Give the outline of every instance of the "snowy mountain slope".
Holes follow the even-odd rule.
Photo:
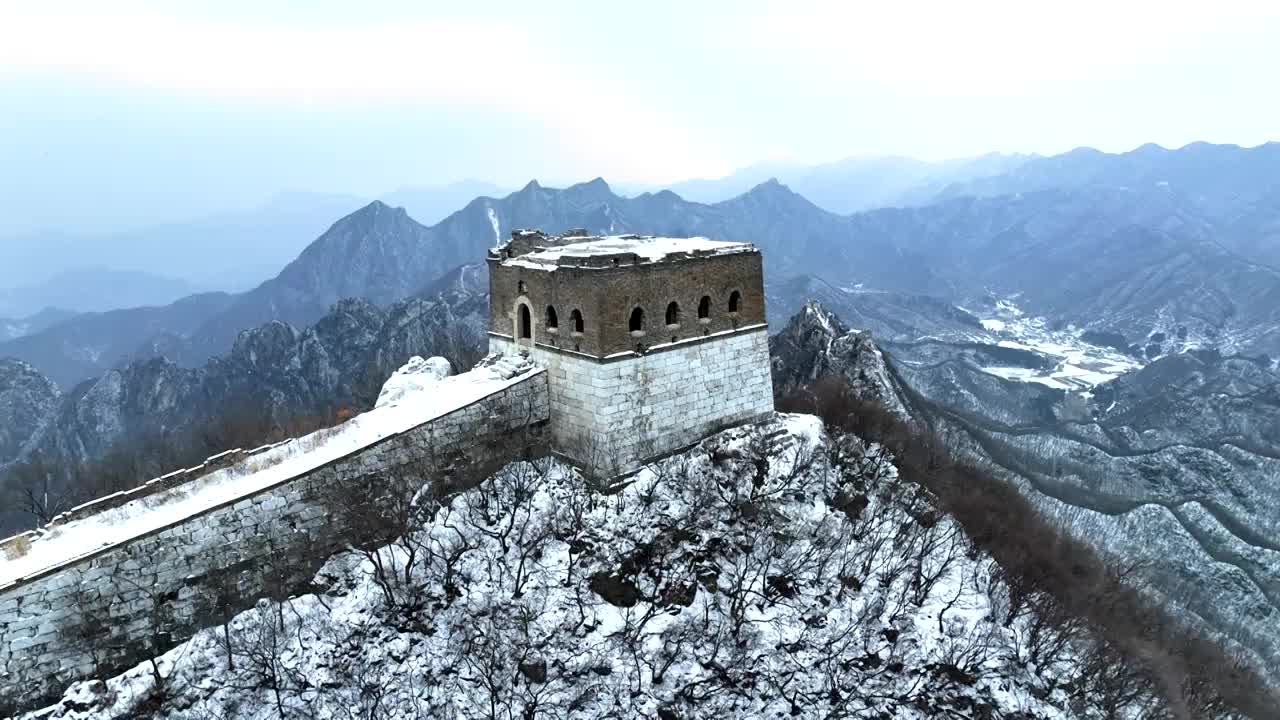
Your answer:
[[[39,430],[41,424],[53,411],[61,394],[56,385],[26,363],[11,359],[0,359],[0,417],[11,418],[8,422],[0,423],[0,467],[9,459],[16,457]]]
[[[997,378],[977,364],[953,361],[925,365],[898,357],[898,347],[887,343],[882,362],[889,381],[887,395],[940,434],[951,451],[973,458],[1020,486],[1027,497],[1077,535],[1107,551],[1116,562],[1137,566],[1144,586],[1189,624],[1250,657],[1257,667],[1280,667],[1280,635],[1274,622],[1280,598],[1280,529],[1274,509],[1280,505],[1280,450],[1275,443],[1280,434],[1280,378],[1265,360],[1226,357],[1207,351],[1168,356],[1093,389],[1091,399],[1061,389]],[[814,367],[852,379],[865,375],[870,339],[846,330],[836,317],[828,316],[790,326],[773,339],[775,386],[786,388],[814,375]],[[807,313],[823,316],[821,307]]]
[[[116,678],[79,683],[57,705],[23,717],[104,720],[111,718],[314,718],[631,717],[937,717],[1103,718],[1139,713],[1160,717],[1158,700],[1140,688],[1121,701],[1103,691],[1129,671],[1089,646],[1084,635],[1058,635],[1020,611],[1006,624],[1011,595],[992,559],[974,553],[956,524],[930,514],[929,499],[898,478],[891,458],[849,436],[827,437],[812,416],[781,416],[769,423],[720,433],[691,451],[654,464],[613,493],[602,494],[570,468],[551,460],[512,464],[480,486],[448,499],[420,498],[422,523],[387,548],[335,556],[316,577],[318,592],[277,603],[267,602]],[[1044,632],[1056,639],[1043,645],[1030,641]]]

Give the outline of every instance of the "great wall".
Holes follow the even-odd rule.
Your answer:
[[[748,244],[638,237],[592,238],[579,231],[557,237],[517,230],[511,243],[490,252],[490,355],[476,368],[358,416],[341,426],[276,446],[221,453],[199,467],[176,472],[77,509],[45,528],[0,542],[0,715],[52,701],[73,681],[119,673],[234,615],[263,597],[279,598],[306,591],[324,560],[346,547],[384,543],[387,530],[352,516],[352,498],[374,499],[397,478],[430,482],[443,492],[472,486],[508,462],[556,453],[596,476],[624,475],[651,459],[691,445],[714,431],[768,417],[773,411],[760,253]],[[645,314],[666,307],[661,324]],[[560,326],[556,306],[570,322]]]
[[[527,366],[520,374],[491,393],[320,465],[120,542],[91,550],[0,586],[0,715],[54,698],[74,680],[117,673],[185,639],[203,627],[222,622],[260,597],[289,595],[303,590],[326,558],[346,546],[379,541],[377,529],[350,522],[333,501],[357,488],[376,496],[378,485],[403,472],[425,475],[449,486],[466,486],[514,459],[545,454],[548,401],[545,371]],[[132,502],[161,501],[162,492]],[[432,458],[431,468],[423,468],[423,458]]]

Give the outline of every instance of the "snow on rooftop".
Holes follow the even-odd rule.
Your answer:
[[[397,396],[339,426],[285,442],[238,465],[219,470],[171,489],[144,497],[88,517],[51,528],[31,542],[29,551],[13,559],[0,552],[0,588],[180,521],[204,511],[282,483],[394,435],[400,434],[532,377],[537,368],[530,364],[518,365],[502,362],[434,381],[426,377],[414,388],[403,378],[404,367],[395,377]],[[418,359],[420,364],[431,370],[435,364]]]
[[[728,254],[755,251],[751,243],[712,240],[704,237],[681,238],[629,235],[590,237],[563,245],[546,247],[506,261],[502,264],[539,268],[567,264],[563,260],[633,253],[648,262],[659,262],[674,254],[703,255]]]

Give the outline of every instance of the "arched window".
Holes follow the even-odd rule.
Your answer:
[[[518,314],[518,334],[520,339],[527,339],[532,337],[531,318],[531,314],[527,305],[520,304]]]
[[[571,322],[573,331],[580,333],[584,332],[584,323],[582,314],[577,308],[571,311]]]
[[[665,320],[667,325],[677,325],[680,321],[680,309],[678,303],[673,301],[667,307],[665,315]]]
[[[545,314],[545,326],[549,329],[554,329],[558,327],[558,320],[556,311],[553,306],[547,306]]]
[[[698,306],[698,318],[702,319],[710,318],[711,300],[710,296],[703,295]]]
[[[733,313],[737,313],[740,309],[741,293],[735,290],[730,295],[728,303],[728,312]]]
[[[632,332],[639,332],[644,330],[644,313],[641,307],[635,307],[630,315],[629,324],[629,330]]]

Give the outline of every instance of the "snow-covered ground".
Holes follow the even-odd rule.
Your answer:
[[[336,427],[291,440],[229,468],[219,470],[181,486],[160,492],[73,522],[52,525],[30,543],[29,550],[16,558],[0,554],[0,587],[91,554],[212,508],[274,486],[392,435],[399,434],[487,396],[524,379],[533,366],[511,377],[490,365],[453,377],[447,377],[447,360],[415,358],[390,379],[376,408]]]
[[[1003,299],[982,321],[984,328],[998,337],[998,346],[1031,351],[1046,357],[1055,364],[1046,369],[1002,366],[983,367],[984,371],[1006,379],[1037,383],[1058,389],[1088,393],[1096,386],[1114,379],[1125,373],[1142,367],[1142,363],[1113,349],[1101,347],[1084,342],[1081,338],[1082,330],[1072,327],[1062,330],[1052,330],[1045,318],[1028,316],[1014,304]]]
[[[780,415],[771,423],[725,431],[692,450],[649,466],[618,492],[603,495],[572,468],[551,460],[510,465],[483,484],[444,502],[432,501],[423,526],[377,552],[349,552],[332,558],[315,580],[325,592],[258,606],[146,663],[116,678],[77,683],[58,704],[28,719],[105,720],[138,717],[244,720],[299,716],[314,718],[718,717],[893,718],[959,717],[1103,718],[1072,644],[1033,646],[1032,618],[1022,613],[1005,623],[1011,599],[998,570],[949,519],[931,516],[926,496],[897,477],[891,457],[852,438],[828,439],[812,416]],[[1122,706],[1114,717],[1139,717]]]
[[[730,254],[751,251],[755,248],[749,243],[710,240],[704,237],[679,238],[629,235],[588,238],[583,241],[541,249],[505,262],[505,264],[541,269],[556,266],[562,258],[588,258],[593,256],[626,253],[633,253],[651,262],[660,261],[669,255],[680,253]]]

